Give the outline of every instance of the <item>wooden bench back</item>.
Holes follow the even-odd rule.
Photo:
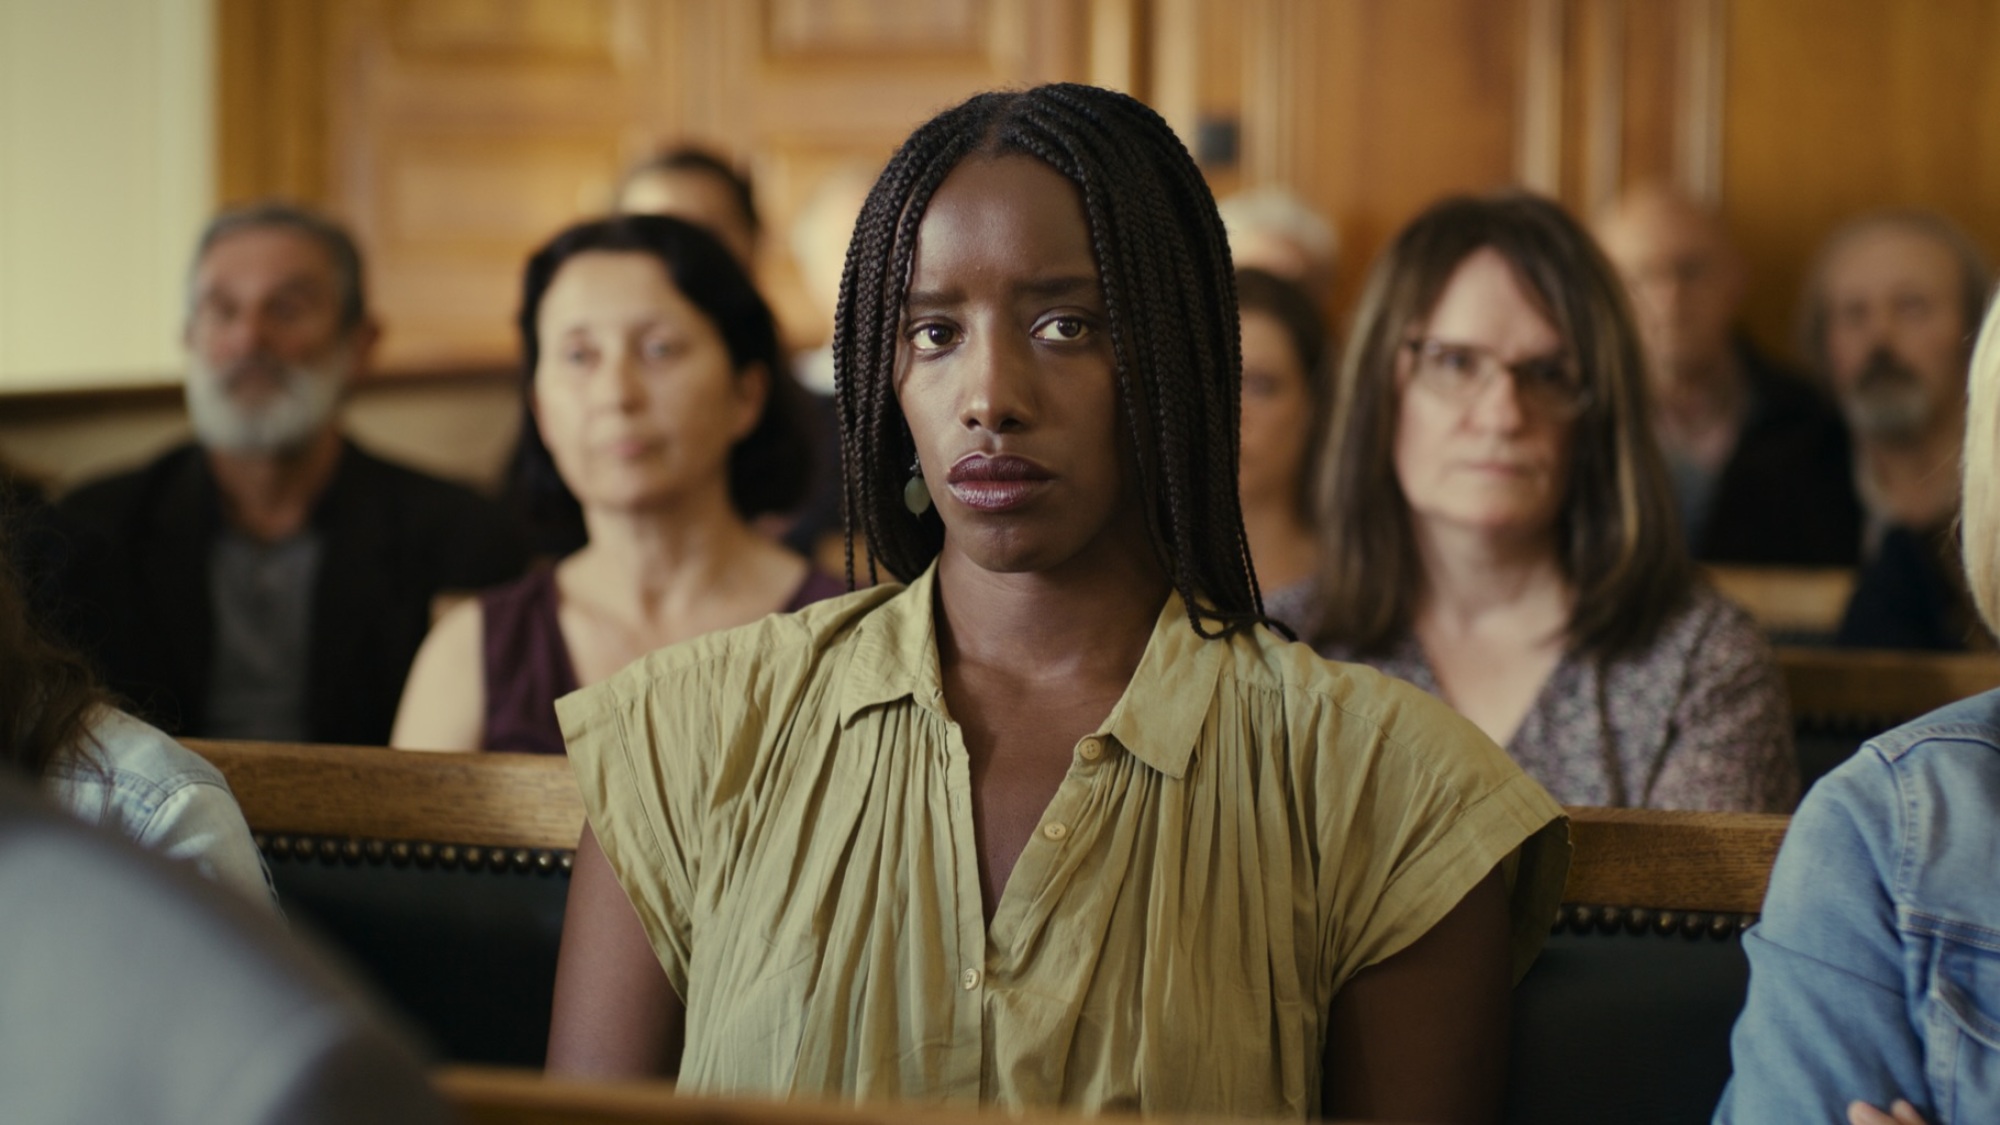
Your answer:
[[[1872,733],[1900,724],[1948,704],[2000,686],[2000,653],[1945,653],[1792,647],[1780,647],[1776,653],[1788,687],[1795,723],[1867,730]]]
[[[428,842],[466,846],[573,850],[580,836],[585,814],[567,759],[556,756],[508,753],[452,754],[411,752],[377,748],[189,739],[186,743],[224,772],[254,832],[339,839]]]
[[[490,848],[572,850],[585,817],[566,759],[526,754],[430,754],[371,748],[191,740],[188,744],[214,762],[226,775],[255,833],[336,841],[399,841]],[[1564,901],[1591,905],[1754,914],[1788,818],[1777,816],[1579,808],[1570,810],[1575,851]]]
[[[1806,568],[1717,565],[1706,567],[1710,580],[1721,593],[1745,608],[1767,633],[1832,636],[1837,630],[1856,584],[1856,572],[1849,568]]]

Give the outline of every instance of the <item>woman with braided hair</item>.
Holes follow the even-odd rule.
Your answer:
[[[1168,1113],[1484,1120],[1498,1112],[1509,985],[1536,952],[1561,888],[1566,847],[1560,809],[1476,730],[1424,695],[1366,670],[1330,666],[1265,625],[1237,506],[1238,351],[1231,267],[1214,203],[1187,153],[1158,115],[1123,94],[1060,84],[974,98],[919,127],[887,166],[860,215],[844,274],[836,338],[847,511],[872,560],[898,581],[656,653],[558,706],[590,822],[577,854],[557,983],[549,1066],[572,1073],[678,1072],[682,1089]]]

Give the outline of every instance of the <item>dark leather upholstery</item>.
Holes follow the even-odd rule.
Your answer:
[[[1723,938],[1619,929],[1613,932],[1557,933],[1516,991],[1506,1121],[1542,1125],[1619,1122],[1625,1125],[1700,1125],[1709,1121],[1730,1072],[1729,1036],[1747,989],[1748,966],[1734,929]]]
[[[284,853],[265,848],[282,907],[294,925],[307,925],[343,953],[412,1024],[428,1035],[437,1057],[451,1062],[540,1067],[545,1054],[556,959],[569,879],[561,867],[469,865],[355,856]]]

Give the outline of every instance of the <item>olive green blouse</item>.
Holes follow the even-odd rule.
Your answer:
[[[1078,742],[1071,767],[1011,875],[988,927],[982,909],[966,748],[945,706],[933,624],[934,569],[906,588],[874,588],[662,650],[557,705],[590,822],[687,1011],[684,1090],[1212,1114],[1309,1116],[1319,1107],[1324,1016],[1342,983],[1427,933],[1485,874],[1504,863],[1512,894],[1516,975],[1537,953],[1559,902],[1569,848],[1560,808],[1477,729],[1425,693],[1361,667],[1332,664],[1265,631],[1206,641],[1192,631],[1180,599],[1169,597],[1130,685],[1098,731]]]

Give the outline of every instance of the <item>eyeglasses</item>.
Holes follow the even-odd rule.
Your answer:
[[[1592,397],[1576,366],[1563,356],[1533,357],[1511,363],[1502,362],[1491,350],[1475,345],[1450,343],[1427,337],[1404,342],[1413,358],[1410,381],[1433,394],[1456,403],[1468,403],[1480,396],[1501,370],[1511,375],[1523,405],[1545,416],[1566,420],[1577,417],[1588,405]]]

